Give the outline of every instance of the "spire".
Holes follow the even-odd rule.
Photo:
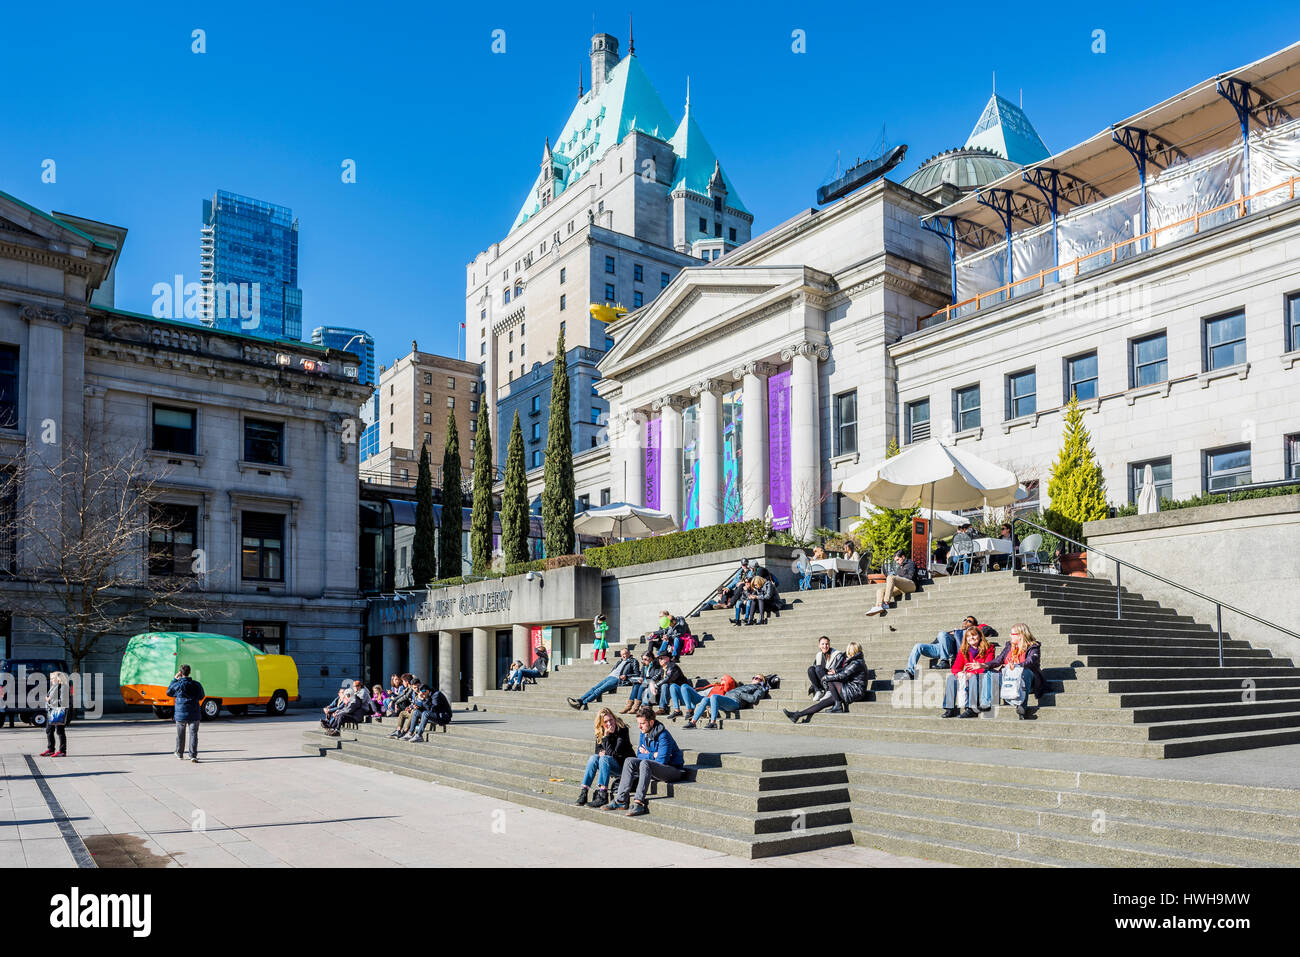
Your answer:
[[[690,78],[688,74],[686,80],[686,86],[685,109],[687,113],[689,113],[690,107]]]
[[[581,65],[580,65],[578,73],[579,84],[578,97],[579,101],[583,97],[584,93],[583,86],[583,77]]]
[[[634,55],[633,19],[631,13],[629,13],[629,30],[628,53],[629,56]]]

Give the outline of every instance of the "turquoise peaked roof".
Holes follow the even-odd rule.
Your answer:
[[[584,176],[607,151],[633,130],[671,142],[678,156],[673,172],[675,184],[684,180],[688,189],[707,195],[708,182],[717,159],[690,114],[688,101],[686,114],[674,130],[674,121],[635,55],[630,53],[612,67],[599,90],[589,91],[578,100],[556,141],[543,150],[541,169],[511,227],[515,229],[541,211],[538,190],[548,175],[554,180],[553,199]],[[729,205],[743,210],[734,189],[723,173]]]
[[[995,93],[990,98],[979,120],[965,143],[965,147],[979,147],[988,149],[1022,166],[1046,159],[1050,153],[1024,112],[1014,104]]]
[[[673,173],[673,191],[683,189],[705,196],[709,196],[709,185],[716,167],[721,173],[721,177],[727,191],[727,205],[743,212],[748,212],[715,155],[691,112],[690,103],[688,97],[683,118],[669,141],[677,157]]]

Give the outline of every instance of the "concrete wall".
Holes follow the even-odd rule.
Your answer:
[[[1287,628],[1300,633],[1300,556],[1295,545],[1300,539],[1300,494],[1214,505],[1086,523],[1083,530],[1089,545]],[[1152,578],[1124,569],[1121,576],[1125,586],[1214,627],[1215,606]],[[1223,624],[1231,636],[1271,650],[1276,655],[1300,661],[1300,641],[1224,609]],[[1114,578],[1114,564],[1089,557],[1091,572]]]

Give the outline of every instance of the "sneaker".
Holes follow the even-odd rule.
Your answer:
[[[705,726],[706,729],[715,730],[719,728],[718,722],[714,721],[709,721]]]
[[[62,757],[67,756],[65,752],[61,750],[52,753],[51,757],[57,758],[58,757]]]
[[[45,757],[53,756],[55,752],[51,749],[47,749],[38,756]]]
[[[600,809],[608,803],[608,790],[600,787],[592,797],[588,806],[594,809]]]
[[[953,663],[950,659],[939,659],[934,666],[937,669],[950,669]]]
[[[962,711],[960,715],[961,718],[978,718],[979,716],[978,712],[966,706]]]
[[[884,608],[880,605],[874,605],[866,614],[868,617],[884,614]]]
[[[954,718],[958,716],[959,712],[957,708],[948,708],[939,716],[943,718]]]
[[[183,761],[184,757],[183,753],[176,753],[176,755],[175,755],[178,759]]]
[[[628,801],[626,798],[620,799],[615,796],[615,799],[604,805],[605,806],[601,809],[606,811],[625,810],[628,808]]]
[[[571,697],[567,697],[566,701],[569,706],[575,710],[579,710],[583,708],[583,704],[578,699]]]
[[[397,738],[401,736],[401,732],[399,730],[395,730],[392,732],[385,736],[391,738]]]
[[[683,729],[696,729],[696,722],[693,720],[688,720],[682,725]]]
[[[626,812],[626,817],[639,816],[648,814],[648,808],[646,804],[639,801],[634,801],[631,809]]]
[[[191,763],[200,763],[198,758],[197,757],[193,757],[190,759]]]

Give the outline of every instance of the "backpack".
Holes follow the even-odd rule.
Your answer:
[[[680,650],[681,655],[692,655],[695,647],[695,638],[689,632],[682,636],[682,642]]]

